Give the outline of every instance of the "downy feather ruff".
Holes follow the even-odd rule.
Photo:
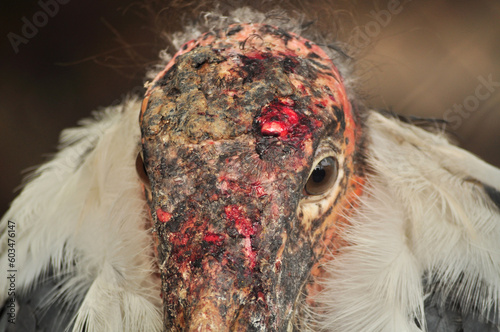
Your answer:
[[[353,216],[348,216],[351,225],[343,235],[349,243],[326,267],[330,276],[323,282],[324,290],[317,299],[323,314],[312,314],[311,323],[315,330],[342,331],[426,331],[426,317],[423,304],[448,306],[452,303],[458,304],[464,316],[470,313],[478,320],[486,322],[500,330],[499,304],[500,300],[500,216],[499,209],[485,192],[483,184],[500,189],[500,171],[469,153],[450,144],[443,135],[431,133],[393,118],[388,118],[376,112],[370,112],[366,122],[368,137],[366,156],[369,172],[365,189]]]
[[[53,160],[39,168],[3,218],[1,222],[1,263],[7,267],[7,224],[9,220],[15,223],[16,258],[17,276],[16,285],[18,293],[26,293],[52,269],[55,276],[62,277],[60,290],[54,290],[53,297],[46,300],[47,305],[59,301],[68,301],[79,306],[74,321],[74,331],[81,331],[84,325],[88,331],[153,331],[161,329],[159,285],[153,282],[153,265],[152,245],[147,227],[147,209],[135,167],[135,158],[139,150],[140,136],[137,113],[141,103],[132,98],[119,106],[107,109],[96,115],[96,119],[83,121],[80,128],[65,130],[62,134],[62,149]],[[0,281],[0,301],[7,299],[8,280],[5,275]]]

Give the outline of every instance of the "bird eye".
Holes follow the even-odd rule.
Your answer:
[[[338,171],[337,161],[332,157],[328,157],[323,159],[318,163],[317,163],[309,177],[305,186],[305,192],[309,195],[319,195],[323,194],[329,190],[333,186],[335,182],[337,177]]]
[[[147,186],[150,186],[150,181],[146,171],[144,162],[142,156],[143,155],[139,152],[137,157],[136,160],[136,168],[137,174],[138,174],[141,181],[142,182]]]

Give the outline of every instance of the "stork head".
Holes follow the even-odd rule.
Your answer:
[[[138,159],[138,169],[145,172],[143,177],[154,226],[162,284],[166,330],[207,331],[285,330],[297,322],[299,303],[308,302],[316,290],[315,281],[321,274],[321,263],[333,255],[342,242],[336,236],[344,221],[342,215],[358,194],[360,170],[354,161],[360,130],[336,67],[322,49],[310,41],[272,26],[257,24],[241,24],[210,32],[185,44],[149,87],[141,109],[142,152]]]

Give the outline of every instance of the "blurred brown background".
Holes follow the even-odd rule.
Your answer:
[[[158,28],[174,31],[191,17],[212,6],[210,2],[158,1],[147,11],[140,1],[98,1],[58,0],[62,3],[56,13],[44,20],[42,5],[38,1],[4,2],[0,11],[2,32],[0,56],[0,140],[3,152],[0,156],[0,214],[4,213],[15,194],[13,190],[21,183],[22,171],[41,163],[56,149],[59,132],[64,128],[76,125],[77,121],[99,107],[117,103],[131,90],[140,91],[145,67],[154,63],[164,42],[158,35]],[[500,167],[500,2],[496,0],[462,1],[394,1],[263,1],[248,3],[264,10],[278,4],[298,12],[306,12],[318,27],[339,36],[357,50],[358,86],[369,103],[377,107],[389,108],[399,113],[441,118],[447,117],[460,145]],[[23,17],[30,22],[37,19],[40,26],[35,34],[19,45],[17,54],[7,36],[10,32],[22,37]],[[229,1],[222,9],[238,7],[248,1]],[[159,10],[171,6],[177,9]]]

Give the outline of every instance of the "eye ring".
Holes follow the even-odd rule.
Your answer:
[[[136,159],[136,171],[142,183],[148,187],[150,186],[150,181],[148,176],[147,173],[141,152],[139,152]]]
[[[312,172],[311,172],[304,188],[305,193],[310,196],[318,196],[323,194],[327,192],[335,183],[337,179],[338,175],[338,164],[337,160],[333,157],[329,156],[329,157],[324,158],[314,166]]]

